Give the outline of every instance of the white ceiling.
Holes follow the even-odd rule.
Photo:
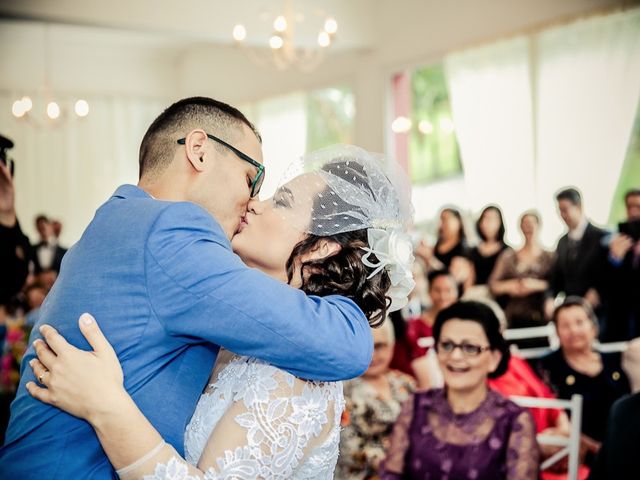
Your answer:
[[[70,41],[86,41],[101,44],[112,42],[122,45],[132,41],[136,46],[165,47],[197,42],[231,45],[233,41],[231,34],[234,25],[241,23],[246,26],[248,33],[247,41],[264,44],[272,32],[272,20],[282,12],[286,2],[282,0],[122,0],[0,0],[0,17],[4,20],[0,26],[3,30],[10,20],[32,21],[37,23],[48,22],[55,24],[56,40],[64,43],[67,35]],[[375,43],[375,31],[372,12],[378,0],[297,0],[292,2],[294,11],[299,14],[295,27],[295,41],[298,46],[315,45],[317,36],[326,16],[332,16],[337,20],[339,28],[334,46],[336,50],[364,49]]]

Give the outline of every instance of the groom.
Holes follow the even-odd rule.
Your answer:
[[[298,376],[318,380],[336,380],[354,377],[366,370],[373,350],[367,319],[354,303],[344,297],[311,297],[244,265],[231,250],[229,240],[242,222],[250,196],[257,194],[264,175],[260,136],[239,110],[210,98],[183,99],[167,108],[150,126],[140,146],[140,178],[138,186],[122,185],[98,211],[77,244],[66,254],[58,280],[45,301],[31,341],[39,338],[37,326],[51,324],[74,345],[90,350],[77,326],[77,319],[85,310],[94,314],[121,361],[128,392],[160,434],[182,454],[184,430],[212,368],[220,345],[238,354],[261,358]],[[5,445],[0,451],[0,477],[15,479],[107,479],[116,476],[89,424],[32,398],[25,389],[26,382],[37,381],[27,364],[35,355],[31,346],[23,359],[21,383],[14,403]]]

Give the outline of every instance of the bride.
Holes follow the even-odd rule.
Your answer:
[[[185,432],[185,461],[160,436],[124,390],[122,372],[112,349],[91,317],[85,313],[79,325],[95,351],[86,353],[68,344],[52,327],[44,326],[42,332],[50,348],[41,343],[31,366],[45,388],[28,383],[27,388],[34,397],[88,421],[93,427],[108,457],[122,479],[181,479],[332,478],[338,454],[340,419],[344,405],[341,383],[305,381],[257,359],[238,356],[230,352],[222,352]],[[413,285],[411,243],[403,229],[411,216],[408,188],[398,171],[385,170],[377,158],[356,146],[337,146],[311,153],[288,170],[288,182],[282,184],[271,199],[251,202],[239,233],[232,240],[233,247],[247,265],[255,267],[312,295],[324,296],[338,294],[353,298],[374,327],[383,321],[387,312],[402,308]],[[246,295],[261,295],[247,290]]]

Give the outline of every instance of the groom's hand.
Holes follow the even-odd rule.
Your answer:
[[[53,327],[46,325],[39,328],[44,340],[37,339],[33,344],[37,357],[29,362],[40,386],[31,381],[25,386],[33,397],[43,402],[57,407],[73,415],[91,422],[97,417],[110,413],[126,393],[123,387],[123,373],[114,350],[102,333],[93,317],[88,314],[83,314],[79,321],[80,330],[94,351],[83,351],[68,343]]]

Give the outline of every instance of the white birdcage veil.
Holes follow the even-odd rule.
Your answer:
[[[363,263],[373,269],[370,276],[377,274],[382,268],[386,268],[392,281],[392,287],[389,293],[393,301],[391,311],[401,308],[406,302],[406,297],[414,285],[411,270],[413,259],[411,242],[406,230],[412,219],[413,210],[410,200],[409,182],[399,165],[391,161],[385,163],[382,155],[374,154],[354,145],[336,145],[307,154],[290,166],[285,173],[273,198],[274,203],[290,225],[312,235],[321,236],[330,236],[346,232],[368,229],[368,246],[363,254]]]
[[[313,204],[310,222],[307,215],[295,222],[296,226],[308,233],[320,236],[327,236],[367,228],[382,228],[393,227],[406,228],[411,221],[413,212],[409,197],[409,184],[404,173],[398,165],[393,162],[384,163],[383,155],[371,153],[359,147],[351,145],[336,145],[307,154],[291,164],[280,181],[278,190],[295,178],[305,174],[305,185],[304,189],[296,189],[296,201],[304,200],[299,196],[304,196],[305,204]]]

